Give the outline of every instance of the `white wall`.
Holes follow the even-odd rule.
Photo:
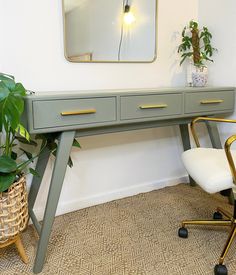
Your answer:
[[[0,43],[1,50],[4,54],[0,60],[2,71],[15,75],[18,80],[24,83],[27,88],[36,91],[59,91],[88,89],[99,89],[146,88],[168,86],[183,86],[186,82],[184,67],[179,68],[176,50],[179,39],[179,32],[188,21],[198,17],[198,0],[159,0],[158,15],[158,58],[154,63],[148,64],[74,64],[66,61],[63,54],[63,31],[61,5],[60,1],[2,0],[0,10],[4,12],[0,18],[2,26],[8,26],[1,29],[1,33],[5,40]],[[179,157],[182,150],[178,129],[174,127],[162,128],[90,137],[80,139],[83,148],[79,153],[73,149],[74,169],[68,169],[59,204],[58,213],[62,213],[108,200],[179,182],[185,173]],[[36,206],[40,215],[45,199],[51,166],[50,162]],[[235,85],[233,74],[219,81],[217,77],[211,79],[212,84]],[[218,60],[226,70],[229,65],[219,55]],[[223,8],[216,5],[214,0],[214,12]],[[231,15],[231,8],[226,15],[227,21]],[[226,42],[222,51],[228,50]],[[217,33],[220,25],[213,31]],[[200,12],[204,8],[200,5]],[[231,29],[224,31],[231,33]],[[227,24],[223,19],[223,24]]]
[[[213,36],[212,45],[219,51],[213,56],[214,62],[213,64],[210,63],[208,67],[209,71],[209,85],[223,85],[236,86],[236,17],[236,0],[206,0],[199,0],[199,22],[201,22],[201,25],[207,25]],[[222,144],[228,136],[236,133],[236,125],[220,125],[221,135]],[[236,114],[235,113],[230,116],[232,118],[236,118]]]
[[[212,43],[215,48],[219,51],[213,55],[214,63],[209,65],[209,85],[223,85],[226,83],[229,85],[236,86],[236,26],[236,4],[235,0],[209,0],[205,1],[203,0],[199,0],[199,21],[203,27],[205,24],[209,29],[213,36]]]

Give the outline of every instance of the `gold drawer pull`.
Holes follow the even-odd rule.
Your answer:
[[[91,114],[96,113],[96,109],[85,109],[83,110],[73,111],[61,112],[61,115],[64,116],[76,115]]]
[[[221,103],[225,100],[219,99],[215,99],[217,100],[203,100],[199,102],[202,104],[210,104]]]
[[[150,109],[165,108],[169,106],[166,104],[159,104],[157,105],[140,105],[139,108],[142,109]]]

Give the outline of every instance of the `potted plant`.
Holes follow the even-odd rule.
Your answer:
[[[24,111],[24,98],[26,95],[26,90],[21,83],[16,83],[14,77],[6,74],[0,73],[0,248],[15,243],[21,257],[24,262],[28,262],[20,237],[19,233],[23,231],[26,227],[29,219],[28,210],[28,202],[26,186],[26,179],[25,174],[29,172],[35,176],[39,176],[37,172],[30,166],[32,162],[44,149],[47,146],[52,154],[56,156],[57,148],[57,133],[51,133],[38,135],[34,138],[41,140],[41,149],[37,154],[33,154],[22,147],[22,143],[32,146],[37,146],[37,142],[31,139],[29,134],[21,122],[21,118]],[[73,146],[80,148],[79,142],[74,138]],[[69,156],[68,164],[71,168],[74,164]]]
[[[185,26],[182,32],[182,39],[181,43],[178,48],[178,53],[181,53],[181,57],[180,66],[187,59],[192,60],[191,64],[193,65],[192,75],[191,73],[192,80],[191,82],[193,86],[205,86],[207,82],[207,69],[206,62],[213,62],[212,57],[213,54],[216,49],[212,47],[211,43],[212,35],[209,31],[207,27],[204,26],[203,29],[199,29],[199,24],[195,21],[191,20],[187,26]]]
[[[27,258],[19,236],[19,233],[24,230],[28,222],[28,210],[26,186],[26,181],[24,173],[25,169],[34,174],[36,173],[29,165],[34,158],[31,153],[16,145],[20,142],[36,145],[35,141],[30,140],[29,134],[21,123],[21,117],[24,110],[24,96],[26,95],[26,91],[21,83],[16,83],[13,76],[0,73],[0,247],[6,246],[14,242],[24,262],[27,262]],[[22,154],[26,155],[28,159],[21,160]]]

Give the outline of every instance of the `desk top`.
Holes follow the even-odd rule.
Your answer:
[[[84,97],[113,95],[117,96],[120,95],[135,95],[157,93],[166,93],[164,94],[173,93],[177,93],[182,92],[186,93],[205,92],[224,91],[235,90],[235,87],[229,87],[225,86],[219,87],[210,86],[208,87],[168,87],[148,88],[144,88],[140,89],[140,88],[134,89],[136,88],[128,89],[114,89],[92,90],[81,90],[47,91],[38,91],[31,93],[27,96],[27,100],[42,99],[48,99],[67,98],[71,98],[80,96]]]
[[[105,90],[72,91],[50,92],[44,92],[32,94],[26,97],[26,101],[25,124],[30,133],[37,133],[56,132],[94,128],[108,127],[116,129],[125,125],[131,126],[140,124],[141,127],[154,124],[149,122],[157,122],[156,126],[166,123],[173,123],[177,124],[176,120],[190,119],[197,116],[222,114],[223,113],[230,113],[234,111],[235,87],[205,87],[201,88],[183,87],[177,88],[168,88]]]

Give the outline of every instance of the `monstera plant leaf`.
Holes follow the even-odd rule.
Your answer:
[[[24,102],[23,97],[26,93],[26,91],[22,84],[18,83],[15,83],[15,81],[11,79],[7,79],[6,81],[4,76],[0,75],[0,106],[1,120],[1,124],[3,124],[5,129],[9,129],[10,126],[13,130],[14,130],[18,128],[20,123],[20,119],[24,109]]]
[[[16,175],[17,164],[16,163],[13,159],[7,156],[0,156],[0,192],[2,192],[8,189],[10,185],[14,182]]]
[[[14,182],[16,177],[15,173],[3,174],[5,173],[0,173],[0,192],[3,192],[7,190]]]
[[[0,173],[10,173],[16,171],[17,167],[17,165],[15,161],[11,158],[7,156],[0,156]]]

